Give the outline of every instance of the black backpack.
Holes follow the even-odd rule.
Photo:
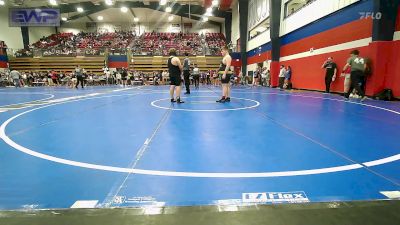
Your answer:
[[[393,100],[393,94],[391,89],[384,89],[384,90],[375,95],[374,97],[376,100],[380,100],[389,101]]]

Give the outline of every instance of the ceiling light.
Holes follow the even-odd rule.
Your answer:
[[[167,7],[166,7],[165,11],[168,13],[172,12],[172,8],[169,6]]]
[[[169,16],[168,19],[168,21],[172,21],[174,18],[174,16]]]
[[[61,20],[63,21],[67,21],[67,18],[66,17],[62,17]]]
[[[208,7],[210,8],[207,8],[207,11],[206,9],[207,13],[212,13],[212,7]]]
[[[113,1],[111,0],[105,0],[105,4],[110,6],[111,5],[113,4]]]
[[[100,21],[102,21],[103,20],[103,16],[99,16],[96,18]]]
[[[4,0],[0,0],[0,5],[5,5],[5,1]]]
[[[56,6],[57,5],[57,1],[55,0],[49,0],[49,4],[53,6]]]
[[[208,17],[203,17],[203,22],[207,22],[208,21]]]
[[[128,8],[124,6],[122,7],[121,8],[121,12],[126,13],[128,10]]]
[[[160,0],[160,3],[159,3],[161,6],[166,4],[167,2],[167,0]]]
[[[135,17],[134,20],[134,22],[138,22],[139,20],[139,18]]]
[[[218,0],[213,0],[212,2],[212,6],[217,6],[219,2]]]
[[[84,11],[82,7],[77,7],[77,11],[79,12],[83,12]]]

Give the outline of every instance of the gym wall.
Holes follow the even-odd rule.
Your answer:
[[[8,20],[9,22],[8,15],[8,8],[4,7],[0,7],[0,40],[4,40],[8,48],[15,49],[19,49],[23,48],[23,44],[21,32],[21,28],[17,27],[9,27]]]
[[[372,62],[372,75],[368,78],[366,91],[367,95],[372,96],[379,92],[384,88],[391,88],[396,97],[400,97],[400,43],[399,39],[400,23],[399,12],[397,16],[396,32],[394,35],[394,41],[384,41],[372,42],[372,32],[373,22],[372,18],[361,18],[360,12],[374,12],[374,0],[362,0],[349,2],[349,5],[336,5],[336,8],[331,7],[332,12],[327,11],[319,12],[317,8],[330,8],[318,6],[319,3],[326,3],[326,0],[317,0],[303,9],[283,20],[281,28],[281,40],[280,63],[286,66],[291,65],[293,73],[292,78],[293,88],[316,90],[322,91],[326,88],[324,82],[325,70],[321,69],[321,66],[328,57],[333,57],[338,66],[338,76],[351,52],[354,48],[359,50],[362,57],[369,58]],[[270,58],[270,52],[271,48],[270,44],[261,42],[258,47],[248,51],[248,63],[250,66]],[[343,92],[343,88],[344,78],[339,77],[332,84],[331,90],[335,92]],[[309,19],[301,20],[298,18],[307,18],[311,16],[316,20],[310,21]],[[288,20],[294,20],[291,24]],[[339,2],[335,1],[330,0],[330,2]]]
[[[368,12],[372,11],[373,7],[372,1],[361,1],[330,14],[289,33],[281,36],[281,41],[280,62],[286,66],[290,65],[293,71],[292,80],[293,86],[297,88],[323,91],[325,88],[324,76],[325,78],[325,70],[320,67],[328,57],[333,57],[338,66],[338,75],[345,64],[350,52],[354,49],[360,49],[361,56],[371,58],[370,47],[368,47],[372,40],[372,18],[360,19],[360,14],[357,12]],[[331,91],[338,92],[343,92],[343,88],[344,78],[339,78],[332,84]],[[303,12],[299,11],[298,14],[310,13],[308,10]],[[286,32],[281,30],[282,34]],[[295,14],[292,16],[299,16]]]

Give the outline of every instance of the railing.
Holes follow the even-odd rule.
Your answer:
[[[18,58],[35,57],[65,57],[88,56],[94,56],[117,55],[147,56],[167,56],[169,48],[163,47],[157,48],[144,48],[140,47],[124,48],[112,49],[114,48],[78,49],[80,48],[71,50],[52,48],[54,49],[42,49],[22,50],[18,50],[8,49],[8,55],[12,57]],[[189,53],[191,55],[220,56],[220,47],[209,47],[205,46],[207,47],[196,48],[196,50]],[[177,50],[177,56],[183,56],[187,51],[186,49],[182,48]]]
[[[285,12],[284,10],[285,14],[284,17],[285,19],[296,13],[305,7],[316,1],[317,0],[309,0],[305,1],[304,5],[299,8],[296,10],[292,12],[288,12],[287,6],[288,8],[288,3],[285,4]]]

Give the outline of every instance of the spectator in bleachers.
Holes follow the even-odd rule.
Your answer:
[[[105,32],[103,33],[91,33],[81,32],[75,35],[71,33],[60,33],[41,38],[39,41],[31,45],[29,49],[19,50],[14,54],[18,57],[32,56],[33,51],[41,52],[44,56],[63,55],[75,55],[80,52],[87,55],[100,55],[104,54],[104,49],[109,49],[111,54],[126,54],[126,49],[129,47],[134,55],[168,55],[168,48],[176,48],[179,56],[187,51],[191,55],[203,55],[208,54],[215,55],[219,55],[221,47],[225,45],[225,39],[222,34],[213,33],[209,33],[205,36],[194,33],[185,34],[181,33],[145,33],[139,36],[132,32],[118,31],[114,33]]]

